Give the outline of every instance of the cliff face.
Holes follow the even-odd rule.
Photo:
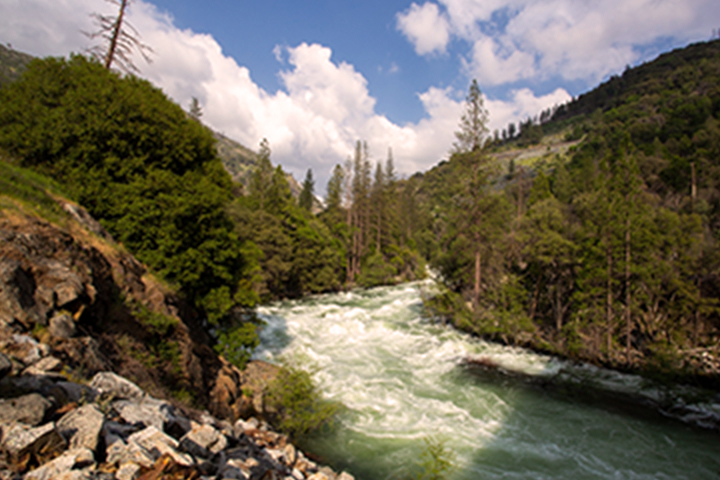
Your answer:
[[[59,202],[71,215],[62,227],[38,218],[20,207],[0,210],[0,351],[12,358],[16,369],[28,368],[34,359],[16,340],[19,335],[30,335],[51,350],[51,354],[62,361],[68,374],[88,378],[98,372],[111,370],[134,381],[153,395],[180,400],[187,405],[210,408],[213,414],[227,418],[247,413],[248,402],[242,398],[240,372],[214,353],[195,313],[166,287],[154,279],[139,262],[116,245],[95,221],[78,206]]]

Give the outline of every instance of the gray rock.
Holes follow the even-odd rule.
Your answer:
[[[41,359],[25,369],[22,373],[24,375],[47,375],[61,378],[60,372],[63,365],[61,361],[52,356],[48,356]]]
[[[93,402],[99,392],[91,388],[74,382],[64,381],[55,382],[54,386],[62,390],[63,395],[68,401],[77,403],[84,402]]]
[[[20,456],[27,452],[42,452],[46,454],[65,450],[67,444],[62,437],[57,431],[53,422],[35,428],[31,428],[22,424],[11,424],[7,429],[3,428],[3,438],[2,447],[14,457]]]
[[[47,411],[52,406],[49,401],[37,393],[30,394],[15,398],[0,400],[0,418],[4,422],[20,422],[28,425],[35,426],[39,425],[42,421]]]
[[[156,459],[155,455],[139,445],[133,442],[127,443],[120,439],[109,446],[106,451],[106,463],[113,465],[121,465],[127,463],[133,463],[145,468],[151,468],[154,464]]]
[[[35,279],[29,269],[25,269],[19,261],[3,258],[0,262],[0,311],[7,324],[17,320],[27,325],[35,323],[44,323],[44,312],[40,312],[34,297],[37,287]]]
[[[81,277],[65,265],[56,261],[51,260],[46,263],[50,267],[44,276],[47,283],[53,286],[54,300],[55,308],[59,310],[84,297],[86,292]]]
[[[158,401],[154,399],[148,399],[140,402],[135,402],[127,400],[117,400],[111,403],[113,408],[126,423],[138,426],[153,426],[160,430],[164,430],[165,425],[173,419],[173,407],[165,402]]]
[[[100,393],[111,394],[120,399],[139,400],[145,398],[145,392],[132,382],[112,372],[100,372],[95,375],[89,385]]]
[[[70,472],[74,469],[80,469],[94,464],[93,452],[85,448],[79,448],[66,451],[62,455],[26,474],[23,479],[30,480],[57,480],[66,479],[71,480],[89,478],[87,474],[80,471]]]
[[[104,415],[95,404],[87,404],[64,415],[57,423],[57,428],[61,434],[67,441],[70,449],[79,448],[87,448],[94,452],[97,450],[100,434],[103,428],[104,420]]]
[[[48,331],[54,338],[67,339],[73,337],[76,331],[76,325],[71,315],[64,313],[57,313],[50,319]]]
[[[242,460],[232,459],[226,462],[219,471],[219,478],[231,480],[247,480],[251,478],[252,474],[251,470],[246,465]]]
[[[12,342],[10,345],[6,345],[5,349],[10,355],[24,364],[24,366],[29,366],[39,361],[44,356],[49,354],[49,346],[38,343],[34,338],[27,335],[19,334],[14,334],[12,337]]]
[[[12,372],[12,363],[4,354],[0,353],[0,379],[4,378],[7,375]]]
[[[198,457],[207,459],[220,452],[226,448],[228,444],[226,437],[210,425],[203,425],[193,429],[181,438],[179,445],[186,452]]]
[[[154,427],[150,427],[135,433],[128,438],[128,446],[136,445],[140,447],[152,457],[154,461],[164,454],[168,454],[176,463],[182,466],[190,466],[195,464],[194,459],[188,455],[177,451],[178,447],[178,442],[173,438]]]
[[[140,473],[141,468],[138,464],[131,462],[124,462],[118,469],[115,473],[115,478],[118,480],[133,480],[137,479]]]

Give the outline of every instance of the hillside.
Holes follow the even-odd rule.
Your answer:
[[[33,58],[32,56],[13,50],[0,44],[0,87],[16,80],[21,76],[28,64]]]
[[[619,106],[635,103],[639,98],[659,96],[662,104],[667,104],[682,96],[693,97],[706,94],[715,95],[719,86],[717,80],[720,62],[720,39],[694,44],[665,53],[654,60],[633,68],[629,68],[621,75],[614,75],[607,81],[562,107],[552,117],[553,123],[579,116],[589,116],[598,110],[605,112]]]
[[[448,291],[427,302],[433,312],[467,331],[502,342],[522,345],[617,368],[644,371],[647,375],[692,378],[699,382],[720,385],[720,236],[720,40],[688,46],[625,72],[559,109],[548,123],[524,123],[517,138],[488,142],[483,150],[457,154],[430,171],[413,177],[408,187],[413,190],[419,211],[415,228],[417,244],[442,276]]]
[[[240,183],[245,187],[249,185],[250,179],[257,166],[258,158],[258,154],[254,151],[231,139],[218,132],[213,132],[216,142],[217,153],[225,168],[231,176],[234,181]],[[302,191],[302,187],[292,175],[286,172],[286,179],[289,185],[293,197],[297,199]]]

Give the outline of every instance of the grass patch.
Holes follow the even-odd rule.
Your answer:
[[[5,155],[0,154],[0,196],[5,196],[20,202],[24,207],[28,207],[41,217],[49,221],[57,222],[68,218],[68,214],[59,206],[54,197],[59,196],[65,196],[60,185],[49,178],[24,168],[12,164]],[[12,202],[0,201],[0,208],[18,208]]]

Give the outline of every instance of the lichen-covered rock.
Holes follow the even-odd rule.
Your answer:
[[[25,375],[54,375],[61,371],[63,365],[60,360],[52,356],[47,356],[34,363],[25,369],[22,373]]]
[[[76,331],[75,323],[71,315],[65,312],[59,312],[50,319],[48,330],[50,334],[55,338],[68,339],[74,336]]]
[[[94,452],[97,450],[101,431],[102,431],[105,418],[103,414],[95,404],[87,404],[64,415],[57,423],[57,428],[61,434],[67,441],[71,449],[78,448],[87,448]]]
[[[226,437],[216,429],[210,425],[205,424],[193,429],[184,436],[180,441],[180,448],[194,456],[207,459],[220,452],[226,448],[228,444]]]
[[[30,472],[24,476],[24,480],[59,480],[64,478],[71,479],[90,478],[89,473],[78,472],[70,472],[74,469],[78,470],[95,464],[94,459],[93,452],[86,448],[79,448],[66,451],[62,455]]]
[[[66,446],[66,442],[58,432],[53,422],[35,428],[31,428],[23,424],[12,424],[3,429],[2,448],[14,457],[19,457],[27,453],[31,453],[37,456],[47,456],[64,450]]]
[[[140,401],[145,397],[145,392],[132,382],[112,372],[101,372],[96,374],[90,382],[90,386],[102,394],[111,394],[114,398]]]
[[[177,441],[168,435],[154,427],[150,426],[145,429],[135,433],[128,438],[128,445],[136,445],[142,448],[156,460],[166,453],[179,465],[190,466],[195,463],[194,459],[190,456],[178,451],[179,446]]]
[[[132,425],[140,427],[145,427],[154,426],[159,430],[163,430],[166,424],[169,424],[173,417],[172,413],[173,409],[171,405],[154,399],[146,398],[141,401],[121,400],[112,401],[112,407],[125,422]]]
[[[37,393],[31,393],[31,394],[9,399],[0,399],[0,420],[7,423],[14,422],[20,422],[32,426],[40,425],[52,403]]]

